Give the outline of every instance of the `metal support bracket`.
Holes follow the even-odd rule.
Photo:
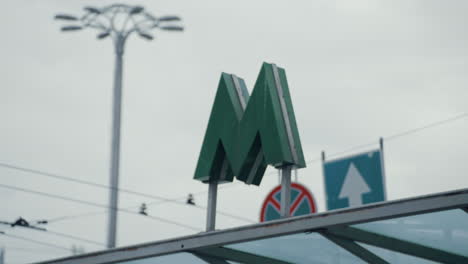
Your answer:
[[[329,233],[325,231],[320,233],[324,237],[357,257],[370,264],[388,264],[390,263],[358,244],[351,240],[338,237]]]
[[[189,251],[192,253],[198,255],[208,256],[214,258],[223,259],[240,263],[249,264],[292,264],[286,261],[280,260],[274,258],[268,257],[246,252],[225,247],[212,247],[210,248],[205,248]]]
[[[340,238],[347,239],[398,252],[405,254],[422,258],[441,263],[468,263],[468,257],[460,255],[443,250],[434,248],[411,242],[363,230],[357,228],[347,227],[341,228],[331,228],[326,231]]]
[[[226,260],[217,258],[210,256],[193,252],[191,253],[200,259],[208,263],[209,264],[229,264]]]

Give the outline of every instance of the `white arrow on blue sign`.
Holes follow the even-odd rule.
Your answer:
[[[358,206],[362,205],[386,200],[385,185],[385,178],[382,153],[380,149],[343,158],[323,162],[323,167],[327,206],[328,210]]]

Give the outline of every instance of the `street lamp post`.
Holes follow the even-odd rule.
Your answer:
[[[74,31],[81,30],[85,28],[92,28],[99,31],[97,38],[102,39],[109,37],[113,39],[115,54],[115,71],[114,76],[113,109],[112,134],[110,168],[110,186],[108,230],[108,235],[107,244],[108,248],[113,248],[116,244],[116,237],[117,217],[119,170],[120,150],[121,113],[123,58],[125,44],[128,37],[134,33],[147,40],[152,40],[153,36],[150,31],[157,28],[168,31],[183,31],[183,27],[178,25],[171,24],[171,22],[176,22],[182,20],[177,16],[165,16],[157,17],[149,13],[142,6],[134,6],[119,4],[114,4],[103,8],[89,7],[84,7],[85,12],[81,17],[65,14],[57,14],[54,19],[73,22],[73,24],[64,26],[60,29],[63,31]]]

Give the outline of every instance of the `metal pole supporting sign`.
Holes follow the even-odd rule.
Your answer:
[[[286,218],[290,216],[290,205],[291,183],[291,174],[292,166],[283,166],[281,170],[282,177],[281,178],[281,216],[282,218]]]
[[[379,139],[379,145],[381,158],[382,174],[383,182],[384,190],[383,188],[384,196],[384,200],[387,200],[386,182],[386,177],[385,164],[384,147],[384,139],[385,138],[381,137]]]
[[[297,167],[294,167],[294,181],[297,182],[298,182],[298,171]]]
[[[218,182],[216,181],[211,181],[209,184],[208,200],[207,217],[206,227],[206,231],[215,231],[216,213],[217,196]]]

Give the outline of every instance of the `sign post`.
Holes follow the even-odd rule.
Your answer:
[[[290,205],[291,183],[291,166],[287,166],[282,168],[281,187],[281,216],[282,218],[286,218],[290,216]]]
[[[0,248],[0,264],[4,264],[5,251],[4,248]]]
[[[209,183],[208,202],[207,214],[206,231],[212,231],[215,229],[216,215],[217,194],[218,185],[219,184],[215,181]]]
[[[381,139],[379,149],[357,154],[350,156],[327,161],[325,159],[325,153],[322,152],[323,171],[324,177],[327,205],[327,209],[330,210],[342,208],[359,206],[370,203],[378,202],[386,200],[385,179],[383,153],[383,140]]]

